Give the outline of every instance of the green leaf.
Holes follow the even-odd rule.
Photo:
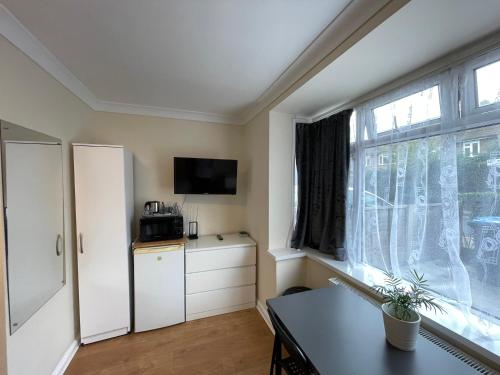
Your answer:
[[[427,281],[424,277],[424,273],[420,274],[414,269],[410,272],[410,286],[407,288],[401,285],[403,280],[397,277],[392,273],[388,271],[384,272],[386,285],[376,285],[371,288],[383,297],[384,303],[388,303],[394,311],[396,318],[403,320],[410,320],[412,311],[422,307],[428,310],[444,313],[447,312],[436,302],[427,289]]]

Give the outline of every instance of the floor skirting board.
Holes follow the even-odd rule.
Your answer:
[[[52,375],[63,375],[77,351],[79,347],[79,342],[75,339],[70,345],[61,358],[57,365],[54,369],[52,373]]]
[[[258,312],[259,312],[263,319],[265,321],[273,335],[274,335],[274,330],[272,326],[272,324],[268,315],[266,306],[259,300],[257,300],[257,302],[256,307]]]

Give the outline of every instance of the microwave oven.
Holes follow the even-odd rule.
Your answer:
[[[179,215],[157,214],[159,215],[143,215],[140,220],[140,233],[139,237],[142,242],[146,242],[168,240],[178,239],[183,237],[184,230],[183,225],[183,217]]]

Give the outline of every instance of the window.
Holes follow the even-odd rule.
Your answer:
[[[366,155],[365,160],[365,166],[368,167],[373,167],[377,165],[376,160],[377,160],[375,155]]]
[[[475,70],[476,80],[459,79],[472,61],[461,63],[438,75],[425,78],[408,86],[361,104],[356,108],[357,116],[355,147],[351,147],[351,160],[360,162],[352,162],[349,177],[347,246],[348,258],[354,269],[360,267],[365,275],[388,270],[405,280],[413,269],[425,274],[430,289],[448,308],[447,316],[428,316],[500,357],[500,112],[492,109],[460,112],[459,92],[473,92],[477,89],[478,107],[500,102],[500,59]],[[484,113],[488,113],[487,121],[479,117]],[[359,131],[366,136],[359,139]]]
[[[479,155],[480,151],[480,142],[479,140],[476,140],[472,141],[467,141],[463,142],[463,155],[466,157],[474,157]]]
[[[481,107],[500,102],[500,60],[482,67],[477,69],[476,68],[475,73],[477,85],[476,91],[477,97],[477,105]]]
[[[432,87],[407,96],[376,108],[373,111],[377,133],[383,133],[388,131],[395,130],[412,125],[423,123],[427,121],[440,118],[441,114],[439,96],[439,86],[436,85]]]
[[[380,153],[378,156],[378,165],[381,166],[382,166],[390,164],[390,157],[388,154],[384,153]]]

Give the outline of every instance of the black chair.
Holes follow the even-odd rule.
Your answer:
[[[288,375],[309,375],[313,374],[313,370],[306,357],[302,351],[291,337],[274,313],[269,308],[268,310],[269,316],[275,332],[275,338],[270,373],[272,375],[275,373],[281,375],[281,369],[284,369]],[[284,346],[289,356],[285,358],[282,357],[282,345]]]
[[[303,286],[295,286],[287,289],[282,293],[282,296],[299,293],[312,290],[310,288]]]

